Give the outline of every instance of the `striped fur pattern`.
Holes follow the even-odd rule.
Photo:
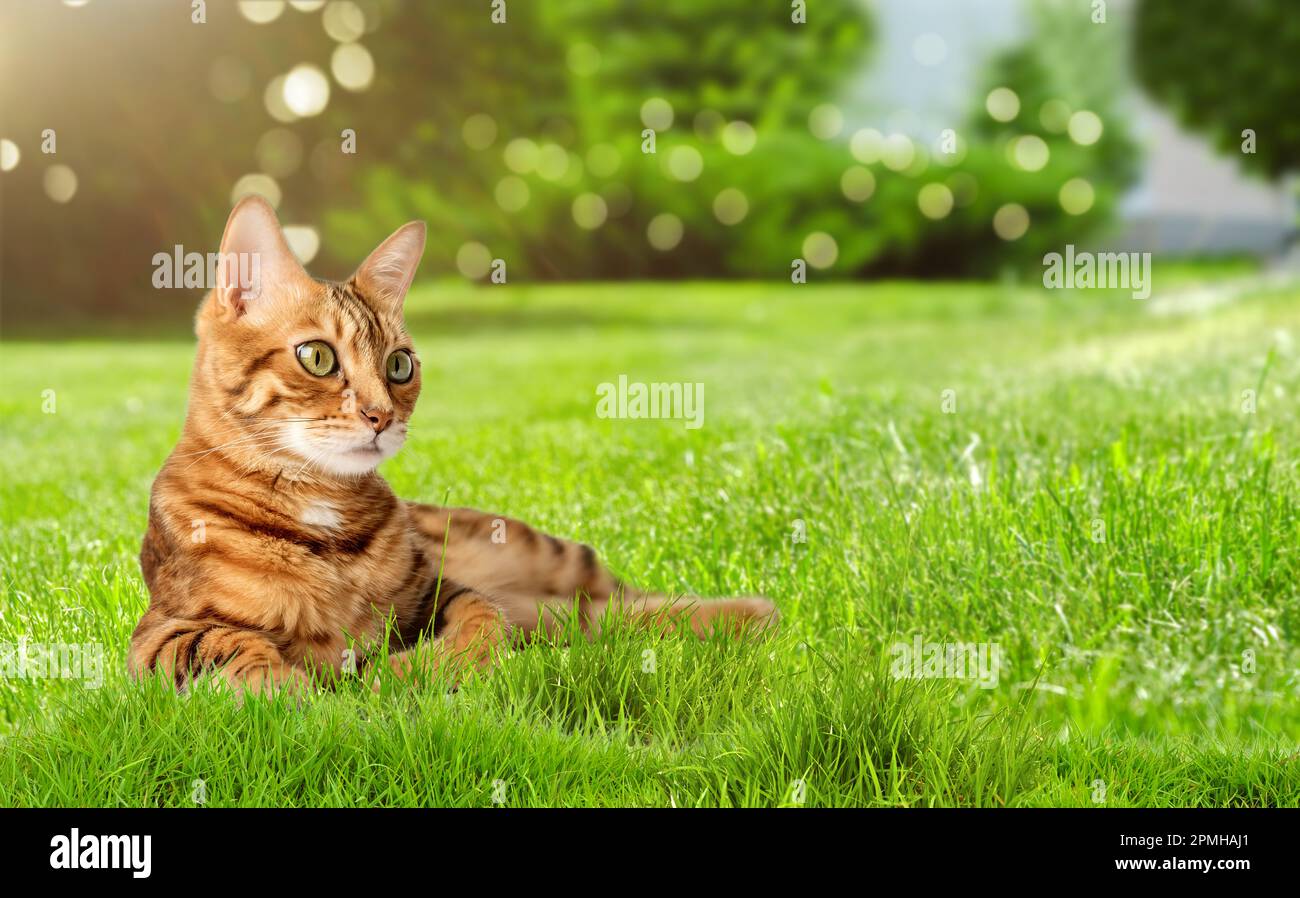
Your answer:
[[[775,608],[766,599],[672,600],[631,589],[609,573],[589,547],[544,534],[503,516],[402,501],[374,469],[402,446],[421,386],[419,358],[403,326],[402,303],[424,247],[424,224],[409,223],[386,240],[346,283],[321,282],[308,277],[288,250],[270,206],[252,197],[233,210],[222,244],[222,254],[257,253],[263,278],[256,296],[224,280],[205,298],[197,316],[198,349],[191,377],[189,408],[181,438],[154,483],[140,561],[151,599],[132,639],[128,666],[135,676],[158,672],[183,689],[199,677],[212,677],[239,690],[308,689],[328,673],[362,669],[388,643],[389,663],[400,676],[440,665],[487,668],[504,640],[524,641],[539,628],[557,629],[569,613],[591,634],[612,609],[638,616],[655,626],[678,621],[702,635],[716,625],[763,627],[776,622]],[[405,352],[410,369],[391,357]]]

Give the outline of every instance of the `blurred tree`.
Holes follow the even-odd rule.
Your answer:
[[[954,235],[940,228],[933,238],[961,248],[960,257],[986,273],[1010,261],[1040,260],[1045,253],[1059,250],[1067,243],[1081,243],[1111,221],[1121,193],[1132,182],[1137,170],[1137,147],[1128,134],[1127,113],[1122,104],[1127,81],[1119,29],[1125,26],[1120,20],[1097,26],[1068,4],[1043,4],[1033,7],[1032,38],[993,57],[975,99],[966,127],[973,149],[959,168],[977,187],[977,194],[953,223]],[[1022,237],[1008,243],[991,227],[998,210],[1011,203],[1028,212],[1029,226]],[[1000,87],[1014,94],[1014,105],[995,118],[1000,103],[989,95]]]
[[[477,5],[405,4],[379,34],[378,56],[394,76],[380,77],[365,106],[388,113],[367,118],[367,131],[398,147],[397,159],[367,170],[363,213],[338,209],[327,218],[334,245],[348,247],[390,220],[397,202],[431,223],[430,269],[454,272],[457,252],[467,243],[481,244],[512,271],[533,279],[660,277],[786,270],[812,213],[807,202],[790,203],[767,188],[781,187],[782,173],[806,170],[809,157],[826,153],[807,131],[807,114],[861,67],[870,43],[870,20],[857,0],[821,0],[806,23],[795,23],[788,4],[755,4],[748,0],[670,0],[646,6],[608,0],[550,0],[544,3],[510,4],[507,23],[495,25]],[[762,246],[766,264],[755,265],[747,226],[730,228],[718,222],[713,207],[720,191],[740,191],[749,210],[768,202],[769,229],[784,228],[781,239]],[[687,237],[671,252],[656,251],[647,240],[651,221],[675,215]],[[752,137],[735,153],[723,149],[724,128]],[[413,107],[413,85],[435,85],[428,98]],[[645,152],[647,125],[655,125],[653,152]],[[349,109],[332,111],[340,123],[358,111]],[[575,221],[576,209],[587,210],[586,228]],[[799,133],[799,140],[777,140],[785,132]],[[779,159],[766,149],[780,146]]]
[[[1271,179],[1300,170],[1300,92],[1300,13],[1294,0],[1256,0],[1226,4],[1213,0],[1141,0],[1136,11],[1134,53],[1136,72],[1145,88],[1184,124],[1209,136],[1219,149],[1241,159],[1245,167]],[[1254,131],[1254,152],[1243,152],[1244,131]]]
[[[6,207],[22,209],[21,226],[6,220],[2,267],[6,317],[48,316],[58,311],[191,314],[192,294],[151,288],[152,258],[180,243],[188,251],[212,251],[240,179],[253,174],[277,199],[282,223],[319,228],[320,250],[310,267],[321,276],[342,277],[387,232],[412,217],[430,221],[430,240],[421,275],[485,276],[486,260],[505,259],[511,280],[671,277],[788,277],[795,257],[818,256],[822,276],[980,274],[1083,235],[1105,221],[1131,169],[1132,149],[1112,105],[1122,69],[1111,34],[1076,15],[1040,11],[1029,40],[999,57],[973,92],[971,117],[957,124],[961,150],[952,155],[903,135],[850,133],[855,110],[836,106],[867,61],[874,35],[868,6],[858,0],[816,0],[801,24],[788,3],[755,4],[750,0],[663,0],[654,4],[583,0],[508,3],[506,22],[495,21],[490,3],[344,0],[306,11],[285,6],[273,21],[255,25],[233,4],[210,4],[203,25],[168,0],[142,0],[124,5],[0,4],[0,33],[16,35],[7,66],[30,77],[0,81],[0,135],[18,143],[22,161],[1,176]],[[303,64],[323,72],[330,93],[322,111],[297,116],[272,113],[278,77]],[[1105,129],[1094,142],[1080,143],[1064,133],[1060,110],[1095,112]],[[1007,203],[1025,207],[1031,226],[1015,241],[998,239],[991,221]],[[72,167],[80,185],[70,203],[54,202],[44,181],[54,163]],[[1015,117],[995,122],[983,106],[993,86],[1011,88],[1021,101]],[[373,81],[345,86],[336,66],[341,50],[373,62]],[[1014,141],[1040,138],[1050,155],[1041,167],[1018,164]],[[1069,215],[1061,206],[1063,186],[1086,180],[1088,202]],[[58,156],[42,155],[39,137],[45,127],[58,130]],[[341,150],[343,133],[356,134],[356,153]]]

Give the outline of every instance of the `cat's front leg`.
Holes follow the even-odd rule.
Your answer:
[[[456,595],[439,614],[441,626],[436,637],[430,640],[423,640],[415,646],[389,655],[388,660],[391,671],[398,679],[407,680],[450,671],[452,683],[458,685],[463,674],[472,669],[486,672],[492,665],[494,657],[506,641],[508,626],[500,608],[493,601],[478,593],[467,590]],[[372,687],[376,692],[380,691],[382,678],[377,676]]]
[[[178,689],[185,688],[201,676],[213,675],[241,696],[248,691],[254,694],[285,691],[299,695],[313,689],[311,677],[305,670],[290,663],[267,633],[243,628],[213,619],[171,617],[152,608],[141,621],[133,635],[128,661],[129,671],[138,678],[156,672],[168,677]]]

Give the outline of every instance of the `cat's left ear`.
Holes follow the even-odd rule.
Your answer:
[[[379,302],[395,307],[400,307],[411,284],[423,253],[426,241],[426,226],[424,222],[414,221],[402,226],[377,247],[359,267],[353,278],[363,294]]]

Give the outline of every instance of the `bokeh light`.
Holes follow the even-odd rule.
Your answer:
[[[528,138],[515,138],[506,145],[503,155],[506,166],[512,171],[518,174],[528,174],[536,169],[540,156],[540,151],[536,143]]]
[[[986,99],[986,110],[993,119],[1000,122],[1010,122],[1019,114],[1020,102],[1018,95],[1008,87],[998,87],[989,92]]]
[[[1101,119],[1096,113],[1086,110],[1080,110],[1072,115],[1069,120],[1068,129],[1070,139],[1081,146],[1087,146],[1096,143],[1101,137],[1103,130],[1103,124]]]
[[[841,178],[840,186],[845,197],[854,202],[863,202],[869,199],[875,191],[876,184],[875,177],[869,169],[861,166],[853,166],[845,170]]]
[[[872,164],[880,160],[884,149],[884,137],[878,130],[871,128],[863,128],[854,133],[850,141],[850,153],[858,161],[866,165]]]
[[[881,160],[888,169],[900,172],[907,170],[912,164],[916,156],[916,150],[911,140],[905,134],[892,134],[882,142]]]
[[[280,204],[282,197],[281,189],[275,179],[263,173],[249,173],[238,179],[232,189],[230,196],[230,202],[232,206],[245,196],[254,195],[263,197],[273,208],[277,208]]]
[[[641,106],[640,115],[642,121],[645,126],[658,132],[668,130],[672,125],[674,118],[674,110],[670,103],[662,97],[653,97],[646,100]]]
[[[671,213],[662,213],[652,218],[647,227],[647,240],[653,248],[660,251],[670,251],[679,245],[683,237],[683,223],[679,217]]]
[[[46,169],[43,175],[43,185],[46,195],[53,201],[61,204],[70,202],[77,192],[78,186],[78,179],[75,173],[69,166],[61,164],[55,164]]]
[[[832,104],[820,104],[811,111],[809,117],[809,129],[814,136],[823,140],[829,140],[838,136],[842,130],[844,121],[842,112],[838,107]]]
[[[1021,205],[1012,203],[1001,206],[995,213],[993,220],[993,228],[998,237],[1007,241],[1017,240],[1027,232],[1030,222],[1028,211]]]
[[[296,121],[299,117],[287,104],[284,97],[287,75],[277,75],[267,85],[263,95],[264,104],[269,114],[277,121],[284,123]]]
[[[1062,187],[1059,193],[1059,201],[1064,211],[1072,215],[1083,215],[1091,209],[1095,201],[1095,192],[1091,183],[1084,178],[1073,178],[1066,182]]]
[[[606,221],[608,214],[608,207],[603,197],[598,194],[588,192],[578,195],[574,200],[572,206],[572,215],[576,223],[581,227],[588,230],[592,230],[601,226]]]
[[[49,167],[45,172],[43,178],[43,184],[45,192],[50,199],[58,203],[66,203],[71,201],[78,189],[78,180],[74,171],[66,165],[56,164]]]
[[[329,82],[323,71],[314,65],[304,63],[296,66],[286,75],[283,84],[283,97],[285,105],[297,116],[308,117],[320,114],[327,106],[330,94]]]
[[[918,207],[923,215],[933,220],[938,220],[947,216],[952,210],[954,203],[954,197],[949,187],[942,183],[932,182],[924,185],[918,192],[917,199]]]
[[[722,129],[721,138],[723,146],[726,151],[735,155],[745,155],[752,151],[757,142],[757,133],[751,124],[742,120],[736,120],[727,123]]]
[[[240,0],[238,7],[240,14],[247,20],[255,24],[265,24],[275,20],[283,13],[286,7],[285,0]]]
[[[523,209],[529,202],[531,193],[527,183],[521,178],[515,175],[509,175],[502,178],[497,185],[494,192],[495,198],[498,204],[505,212],[517,212]]]
[[[713,202],[713,212],[718,221],[725,225],[735,225],[739,223],[747,216],[749,209],[749,202],[744,192],[736,188],[726,188],[717,194]]]
[[[297,11],[307,13],[316,11],[322,8],[325,4],[326,0],[289,0],[289,4]]]
[[[329,38],[341,43],[347,43],[359,40],[366,30],[365,15],[360,7],[350,0],[332,0],[326,6],[322,15],[322,24]]]
[[[1047,143],[1041,138],[1036,135],[1024,135],[1013,140],[1009,147],[1014,164],[1021,169],[1028,172],[1038,172],[1046,166],[1050,158],[1050,151]]]
[[[826,269],[832,266],[838,257],[838,245],[834,238],[825,232],[817,231],[809,234],[803,242],[802,249],[803,258],[815,268]]]
[[[703,171],[703,157],[693,146],[682,145],[673,148],[666,158],[668,170],[672,177],[678,181],[689,182],[696,180]]]
[[[537,174],[545,180],[553,181],[559,181],[569,169],[570,159],[569,155],[564,148],[554,143],[546,143],[539,148],[536,166]]]
[[[345,89],[354,92],[364,91],[371,86],[375,72],[375,63],[373,57],[365,47],[358,43],[346,43],[338,45],[331,56],[331,71],[336,81]]]
[[[467,279],[478,280],[486,276],[490,271],[492,264],[492,257],[490,252],[484,244],[474,241],[470,241],[461,245],[457,252],[456,261],[457,269]]]
[[[313,227],[305,225],[288,225],[282,228],[286,243],[302,265],[307,265],[314,259],[320,249],[320,238],[318,233]]]
[[[7,139],[0,139],[0,171],[11,171],[16,167],[21,157],[20,149],[14,141]]]

